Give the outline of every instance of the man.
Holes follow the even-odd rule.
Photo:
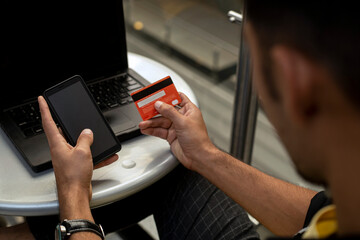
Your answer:
[[[359,139],[360,129],[359,66],[359,19],[356,15],[354,6],[348,2],[335,4],[331,1],[272,1],[250,0],[247,6],[248,21],[245,26],[245,37],[250,48],[253,64],[253,81],[263,107],[289,152],[299,172],[306,178],[314,182],[324,184],[330,192],[334,205],[328,205],[328,196],[281,181],[265,174],[247,165],[216,148],[209,139],[200,111],[185,95],[181,93],[182,102],[180,111],[162,102],[156,102],[155,106],[162,117],[139,123],[142,133],[166,139],[169,143],[172,151],[185,167],[202,175],[221,189],[248,212],[274,233],[279,236],[291,237],[300,231],[304,238],[325,238],[330,237],[343,238],[360,236],[360,192],[357,185],[360,181]],[[87,130],[80,135],[78,143],[79,151],[76,155],[82,168],[76,173],[71,172],[73,161],[68,149],[57,145],[60,135],[53,122],[43,99],[39,98],[43,119],[44,128],[48,137],[53,156],[54,166],[58,187],[61,218],[85,218],[93,221],[88,205],[91,195],[91,156],[89,156],[89,147],[92,141],[92,133]],[[97,235],[90,233],[76,233],[70,239],[99,239]],[[78,209],[80,201],[88,203],[83,207]],[[60,165],[70,171],[58,171]]]
[[[329,222],[322,225],[325,229],[317,228],[315,221],[304,235],[310,237],[326,237],[334,235],[340,237],[360,235],[360,192],[357,185],[360,180],[359,139],[360,130],[359,83],[359,19],[348,2],[342,5],[329,1],[262,1],[250,0],[248,4],[248,22],[245,27],[245,36],[249,45],[253,63],[253,80],[262,105],[290,154],[299,172],[306,178],[314,182],[325,184],[329,189],[336,207],[332,206],[325,209],[316,217],[320,222],[326,217]],[[178,112],[168,105],[158,102],[154,105],[164,117],[139,124],[143,133],[160,137],[168,140],[174,153],[184,166],[203,175],[221,189],[273,232],[281,236],[292,236],[302,229],[308,211],[310,200],[316,195],[312,191],[291,185],[268,176],[218,150],[209,140],[200,112],[182,95],[183,100],[182,109]]]

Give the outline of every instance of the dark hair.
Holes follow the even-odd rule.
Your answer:
[[[347,97],[356,105],[360,107],[360,16],[357,1],[305,0],[249,0],[246,3],[247,19],[253,26],[257,35],[260,45],[265,55],[274,44],[284,44],[297,50],[306,56],[324,65],[334,76],[336,83],[344,92]]]

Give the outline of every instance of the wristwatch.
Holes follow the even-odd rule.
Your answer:
[[[105,239],[105,235],[101,225],[100,224],[98,225],[90,221],[83,219],[69,220],[65,219],[65,220],[57,225],[55,231],[55,239],[58,240],[64,240],[68,239],[71,235],[71,234],[79,232],[91,232],[96,234],[102,238],[103,240]]]

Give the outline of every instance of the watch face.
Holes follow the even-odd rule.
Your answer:
[[[55,229],[55,240],[60,240],[61,234],[59,225],[57,225]]]
[[[69,220],[65,219],[62,223],[58,224],[55,229],[55,239],[58,240],[63,240],[69,238],[72,233],[82,231],[87,232],[91,232],[96,234],[103,239],[105,239],[105,235],[101,225],[97,225],[94,223],[90,221],[82,219]]]
[[[63,225],[59,224],[58,224],[55,229],[55,240],[63,240],[66,233],[66,229]]]

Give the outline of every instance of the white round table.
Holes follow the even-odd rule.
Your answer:
[[[122,143],[122,150],[118,152],[119,160],[112,164],[94,171],[92,182],[93,186],[93,197],[91,203],[92,208],[110,203],[127,197],[149,186],[164,176],[171,171],[177,166],[178,162],[171,152],[168,143],[164,140],[149,136],[140,136]],[[25,161],[13,145],[1,128],[0,131],[0,215],[31,216],[49,215],[58,213],[58,205],[55,179],[54,174],[52,169],[39,173],[34,173],[27,165]],[[170,75],[177,89],[186,94],[197,105],[196,99],[191,89],[186,83],[177,73],[165,66],[148,58],[136,54],[130,53],[128,55],[129,67],[133,69],[150,82],[158,80],[168,75]]]

